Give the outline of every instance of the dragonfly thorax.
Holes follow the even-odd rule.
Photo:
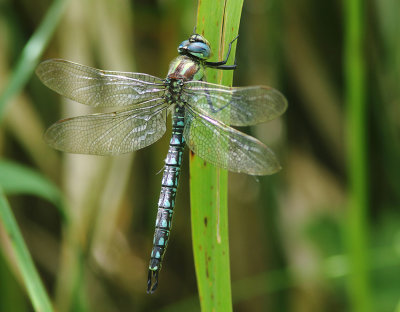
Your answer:
[[[165,99],[167,103],[172,104],[180,104],[180,98],[182,90],[184,84],[184,80],[182,78],[178,79],[168,77],[165,81],[165,82],[168,87],[168,91],[165,96]]]
[[[170,64],[167,78],[179,80],[180,79],[185,81],[196,80],[202,80],[204,76],[204,65],[198,59],[194,59],[188,56],[182,55],[174,59]]]

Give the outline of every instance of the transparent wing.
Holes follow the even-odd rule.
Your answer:
[[[196,110],[224,123],[228,125],[239,126],[246,126],[253,125],[271,120],[283,114],[287,107],[287,102],[285,97],[278,91],[272,88],[264,86],[241,87],[235,88],[199,81],[192,81],[185,83],[184,96],[184,100]]]
[[[36,69],[36,73],[42,82],[48,87],[61,95],[80,103],[96,107],[110,107],[125,106],[140,103],[149,99],[162,97],[165,91],[163,80],[153,76],[145,74],[110,71],[105,71],[74,63],[69,61],[57,59],[53,59],[42,62]]]
[[[192,151],[200,157],[214,165],[234,172],[240,172],[252,175],[267,175],[272,174],[280,170],[280,165],[275,155],[269,148],[259,141],[252,137],[244,134],[209,117],[201,114],[198,114],[188,107],[185,116],[185,121],[184,136],[186,143]]]
[[[46,132],[44,136],[46,142],[54,148],[65,152],[96,155],[115,155],[129,152],[143,148],[153,143],[162,137],[166,129],[166,104],[162,102],[155,108],[150,109],[147,106],[131,108],[116,112],[95,114],[64,119],[59,121],[51,126]]]

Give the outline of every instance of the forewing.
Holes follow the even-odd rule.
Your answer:
[[[287,107],[287,102],[285,97],[278,91],[272,88],[264,86],[241,87],[235,88],[199,81],[185,82],[184,99],[193,109],[205,114],[228,125],[239,126],[248,126],[253,125],[271,120],[283,114]]]
[[[43,62],[36,68],[36,73],[42,82],[48,87],[61,95],[80,103],[96,107],[113,107],[124,106],[141,103],[152,98],[161,98],[165,92],[163,80],[153,76],[145,74],[110,71],[105,71],[74,63],[69,61],[58,59],[52,59]]]
[[[234,172],[246,173],[252,175],[267,175],[272,174],[280,170],[280,165],[275,155],[269,148],[259,141],[252,137],[244,134],[205,115],[197,114],[190,109],[186,109],[185,120],[184,137],[188,146],[195,154],[214,165]]]
[[[63,119],[52,125],[46,132],[44,137],[46,142],[54,148],[65,152],[96,155],[114,155],[131,152],[145,147],[153,143],[162,137],[166,129],[166,105],[162,103],[156,109],[140,108],[131,108],[111,113],[102,113]]]

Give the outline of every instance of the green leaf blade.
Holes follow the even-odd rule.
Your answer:
[[[45,199],[54,204],[58,208],[63,219],[65,222],[67,219],[67,213],[64,206],[63,196],[57,187],[43,176],[37,172],[29,168],[13,162],[2,159],[0,162],[0,185],[6,194],[12,195],[17,194],[28,194],[37,196]]]
[[[191,153],[190,162],[190,181],[192,230],[194,257],[200,301],[202,311],[232,311],[232,304],[230,274],[229,253],[227,196],[228,176],[227,171],[213,166]],[[210,43],[214,57],[209,61],[216,61],[224,59],[230,42],[237,36],[243,1],[207,1],[199,2],[198,13],[197,32],[205,36]],[[233,71],[225,71],[209,69],[207,73],[207,81],[231,86],[233,77]],[[227,64],[234,64],[236,43],[232,44],[232,50]]]

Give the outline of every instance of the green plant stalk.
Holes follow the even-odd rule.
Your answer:
[[[26,295],[19,282],[15,277],[9,265],[10,261],[5,258],[10,255],[6,255],[0,251],[0,277],[2,285],[7,285],[6,287],[2,287],[2,290],[0,294],[0,311],[11,311],[16,312],[25,311],[29,311],[31,305],[26,299]]]
[[[34,265],[33,261],[25,244],[21,233],[8,203],[2,189],[0,189],[0,218],[4,228],[10,240],[17,265],[20,270],[21,274],[29,296],[32,302],[35,311],[46,312],[53,311],[51,303]]]
[[[352,311],[360,311],[367,312],[372,310],[371,300],[372,296],[368,274],[369,263],[367,222],[368,200],[368,190],[366,134],[367,125],[366,118],[365,82],[364,45],[364,13],[363,0],[350,0],[343,2],[345,12],[345,40],[344,45],[347,117],[347,135],[349,191],[349,201],[346,234],[348,249],[350,273],[348,281],[349,298],[352,306]]]
[[[51,6],[47,12],[43,20],[35,32],[24,47],[16,65],[10,80],[0,96],[0,122],[3,118],[7,105],[17,93],[19,93],[31,76],[38,63],[40,58],[59,22],[65,9],[68,0],[54,0]]]
[[[227,198],[227,171],[214,167],[191,153],[190,164],[191,219],[194,257],[200,301],[201,311],[232,311],[229,256],[228,223]],[[204,35],[210,43],[214,54],[212,61],[224,59],[229,42],[237,37],[243,1],[226,1],[204,0],[199,2],[196,32]],[[227,85],[232,85],[233,71],[210,70],[207,73],[207,81]],[[236,44],[233,44],[229,64],[232,64],[235,57]]]
[[[3,159],[0,159],[0,185],[5,193],[8,195],[13,194],[29,194],[37,196],[47,200],[54,204],[58,208],[64,224],[69,222],[69,215],[66,209],[63,197],[61,192],[57,187],[38,172],[15,162]]]

